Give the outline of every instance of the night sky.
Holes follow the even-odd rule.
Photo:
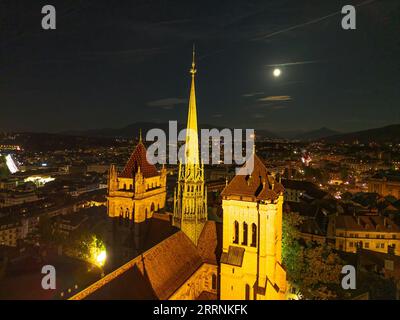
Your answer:
[[[192,43],[197,43],[197,97],[199,122],[239,128],[260,128],[274,131],[307,130],[324,126],[341,131],[353,131],[400,122],[400,0],[341,1],[335,0],[223,0],[203,1],[147,0],[113,1],[108,0],[40,1],[0,0],[0,130],[48,131],[53,132],[109,127],[117,128],[139,121],[159,122],[186,119],[189,86]],[[357,30],[344,31],[341,27],[341,7],[346,4],[357,5]],[[41,29],[41,7],[46,4],[53,4],[57,10],[57,30],[47,31]],[[273,66],[281,64],[282,75],[278,79],[272,76]]]

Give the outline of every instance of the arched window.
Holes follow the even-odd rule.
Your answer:
[[[247,245],[248,243],[248,226],[246,222],[243,222],[243,236],[242,245]]]
[[[125,225],[128,226],[129,226],[129,212],[128,208],[126,208],[125,217]]]
[[[148,211],[146,207],[145,212],[145,217],[147,220],[148,216]]]
[[[234,236],[233,243],[238,244],[239,242],[239,223],[240,222],[236,221],[234,223]]]
[[[212,274],[212,289],[215,290],[217,289],[217,278],[216,274]]]
[[[154,203],[151,204],[150,212],[154,212],[155,208]]]
[[[257,227],[255,223],[253,223],[252,226],[252,240],[251,245],[252,247],[256,247],[257,243]]]
[[[124,184],[123,189],[126,190],[126,184]]]
[[[124,208],[120,207],[119,219],[118,223],[119,221],[119,225],[121,225],[123,221],[123,209]]]
[[[250,300],[250,286],[251,285],[247,284],[245,286],[245,300]]]

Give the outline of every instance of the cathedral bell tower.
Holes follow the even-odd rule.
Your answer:
[[[192,241],[196,245],[207,218],[207,194],[204,179],[204,166],[199,159],[199,149],[197,123],[196,96],[195,95],[195,76],[196,72],[195,59],[195,52],[193,47],[193,56],[192,67],[190,71],[191,77],[191,84],[187,125],[186,134],[184,159],[180,159],[178,178],[178,184],[174,196],[174,202],[173,225],[181,229]]]

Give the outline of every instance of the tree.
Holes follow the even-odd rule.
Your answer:
[[[94,234],[89,232],[85,232],[72,238],[70,245],[66,249],[67,255],[86,261],[95,265],[99,265],[98,257],[101,253],[106,251],[105,245],[101,238]]]
[[[287,271],[288,280],[299,289],[304,298],[309,299],[331,299],[337,297],[336,291],[340,288],[341,269],[342,265],[340,258],[333,250],[330,246],[317,244],[312,242],[305,242],[300,239],[299,227],[302,223],[302,219],[298,214],[292,213],[284,214],[283,220],[282,249],[283,263]]]

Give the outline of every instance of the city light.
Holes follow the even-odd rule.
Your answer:
[[[93,235],[90,241],[89,250],[89,257],[88,261],[97,266],[100,267],[104,266],[107,258],[107,254],[105,246],[102,240]]]
[[[16,163],[15,162],[12,157],[11,154],[9,154],[5,157],[6,159],[6,164],[8,168],[11,173],[12,174],[13,174],[19,171],[19,170]]]
[[[103,266],[105,264],[106,258],[107,254],[106,256],[106,252],[107,251],[103,250],[97,255],[96,259],[97,263],[99,266]]]
[[[35,176],[31,176],[24,179],[24,182],[31,182],[38,186],[42,186],[50,182],[55,180],[56,179],[48,176],[43,176],[37,175]]]

